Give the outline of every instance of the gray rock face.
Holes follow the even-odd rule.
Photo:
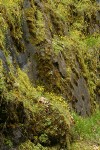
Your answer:
[[[28,0],[24,0],[23,7],[26,8],[30,8],[31,6],[30,2]]]
[[[71,79],[71,85],[72,101],[72,106],[77,113],[82,116],[86,116],[91,114],[91,105],[90,96],[88,88],[86,81],[82,75],[81,72],[82,71],[80,65],[78,61],[76,59],[75,63],[75,67],[76,67],[74,71],[73,69],[73,71]]]
[[[6,58],[3,52],[3,51],[0,50],[0,58],[3,62],[4,64],[6,62]]]
[[[84,116],[90,115],[91,113],[90,98],[88,90],[86,83],[86,82],[83,77],[80,77],[76,82],[74,78],[72,78],[72,83],[73,87],[72,92],[73,97],[72,102],[73,107],[78,114]]]
[[[23,68],[27,63],[27,55],[24,53],[19,53],[18,58],[18,63],[21,68]]]
[[[59,56],[54,56],[53,61],[53,63],[58,69],[63,78],[67,77],[66,76],[66,66],[67,68],[65,60],[61,52],[57,55]]]
[[[99,2],[100,4],[100,0],[96,0],[98,4]]]
[[[20,51],[19,53],[17,45],[18,46],[17,44],[16,46],[15,40],[11,35],[11,34],[10,30],[7,31],[6,36],[6,49],[7,49],[9,53],[9,57],[8,58],[11,63],[15,66],[19,65],[20,68],[27,71],[28,74],[30,78],[36,80],[37,76],[36,78],[37,75],[36,70],[36,63],[34,55],[35,55],[36,49],[29,41],[29,39],[30,35],[28,26],[25,18],[22,19],[22,24],[23,38],[20,42],[24,45],[24,51]],[[2,52],[3,51],[0,51],[0,55],[4,63],[5,61],[6,63],[5,59],[6,59]],[[4,64],[5,66],[5,63]]]
[[[8,64],[7,66],[7,61],[3,51],[1,49],[0,52],[0,60],[2,60],[3,65],[6,70],[9,71]]]

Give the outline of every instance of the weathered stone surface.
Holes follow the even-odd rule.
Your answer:
[[[83,115],[81,116],[86,116],[91,114],[91,108],[90,101],[90,97],[86,83],[86,82],[83,77],[81,77],[77,80],[75,82],[75,80],[72,76],[72,87],[73,85],[72,93],[73,97],[72,102],[73,100],[72,104],[72,108],[73,106],[74,108],[78,114]]]
[[[88,57],[84,50],[79,47],[78,43],[80,42],[81,38],[77,41],[77,37],[73,39],[74,35],[72,37],[71,32],[72,28],[78,32],[74,33],[78,36],[79,32],[81,32],[80,37],[82,33],[83,34],[88,36],[88,34],[91,35],[95,33],[99,33],[99,11],[94,12],[89,19],[88,13],[83,11],[79,13],[76,6],[67,4],[67,7],[72,9],[74,11],[71,13],[68,8],[68,13],[72,20],[66,20],[67,16],[63,16],[67,13],[61,14],[57,14],[60,10],[59,7],[65,10],[65,6],[61,1],[61,5],[54,2],[54,5],[48,2],[46,4],[42,1],[37,0],[33,2],[29,1],[30,0],[25,0],[23,4],[21,4],[21,14],[20,25],[16,26],[8,19],[9,24],[7,25],[9,26],[6,32],[6,43],[5,48],[8,54],[8,59],[15,67],[19,66],[23,71],[27,72],[30,79],[35,86],[41,85],[44,86],[46,91],[52,91],[63,96],[80,115],[90,115],[93,104],[93,102],[91,99],[93,92],[91,95],[91,90],[90,83],[92,78],[88,78],[91,75],[88,75],[89,72],[89,62],[93,60],[88,60]],[[74,22],[77,18],[77,15],[80,19],[84,18],[83,19],[82,29],[79,28],[77,22],[75,27]],[[0,56],[3,61],[5,59],[3,54],[0,50]],[[78,61],[79,65],[76,65],[76,56],[79,55]],[[16,36],[15,31],[20,31],[20,34]],[[90,38],[88,42],[90,44],[92,43]],[[18,21],[17,17],[13,18]],[[91,73],[96,73],[91,70]],[[86,68],[88,70],[88,74],[86,70]],[[87,21],[87,26],[85,25]],[[87,78],[89,80],[87,83]],[[50,5],[50,8],[47,6]],[[74,72],[73,70],[74,67]]]
[[[9,71],[9,69],[7,63],[6,56],[5,56],[3,51],[1,49],[0,51],[0,60],[2,60],[3,65],[6,70]]]
[[[22,1],[12,1],[11,5],[2,2],[0,2],[0,59],[2,60],[4,68],[9,71],[9,77],[4,71],[0,62],[0,136],[0,150],[20,150],[20,143],[22,145],[29,143],[33,147],[37,147],[38,142],[43,148],[57,146],[57,150],[66,149],[70,149],[69,147],[71,140],[70,128],[73,123],[73,119],[69,114],[69,110],[66,101],[70,104],[71,108],[75,110],[80,116],[89,116],[95,107],[94,106],[94,102],[97,97],[98,103],[100,97],[99,86],[97,82],[99,76],[99,55],[98,50],[99,44],[100,20],[99,11],[94,2],[88,0],[88,4],[83,1],[77,1],[77,3],[72,1],[63,1],[59,2],[55,0],[54,1],[32,0],[26,0]],[[52,94],[54,93],[65,98],[63,99]],[[38,88],[40,92],[36,92]],[[44,98],[46,94],[48,98]],[[30,79],[31,83],[27,81]],[[28,75],[24,74],[25,71]]]
[[[55,65],[61,74],[63,78],[64,77],[65,79],[66,75],[66,69],[67,65],[66,67],[66,62],[64,58],[64,57],[61,52],[57,55],[59,56],[54,56],[53,59],[54,63],[53,61],[54,67]]]

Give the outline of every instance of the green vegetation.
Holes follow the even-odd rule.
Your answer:
[[[44,89],[41,87],[34,88],[31,84],[27,75],[19,69],[17,70],[17,74],[14,74],[10,72],[7,76],[3,70],[3,66],[0,69],[0,94],[1,92],[0,99],[0,104],[4,103],[5,107],[5,109],[1,107],[1,122],[2,122],[0,126],[1,130],[3,127],[5,130],[10,129],[23,128],[23,132],[22,134],[27,137],[29,133],[32,134],[31,140],[34,140],[35,145],[36,144],[40,143],[40,144],[49,146],[53,144],[53,140],[55,141],[54,145],[58,144],[59,142],[59,146],[65,147],[68,146],[66,142],[70,142],[70,132],[72,124],[72,119],[70,114],[69,111],[68,105],[65,103],[63,98],[55,95],[56,94],[50,93],[44,93]],[[10,104],[9,109],[5,111],[6,107]],[[3,118],[5,121],[6,126],[3,125]],[[7,141],[8,146],[10,145],[10,141]],[[7,113],[7,119],[2,117],[5,116],[5,118]],[[19,111],[21,111],[25,114],[20,114],[22,113]],[[23,120],[25,116],[26,120]],[[10,138],[8,133],[8,138]],[[18,110],[21,109],[23,110]]]
[[[84,140],[91,141],[91,142],[99,144],[100,142],[100,112],[98,109],[91,117],[83,118],[75,114],[74,113],[73,117],[75,121],[75,126],[73,127],[73,131],[75,135],[74,136],[79,139]]]
[[[95,0],[62,0],[61,2],[56,0],[37,1],[33,0],[0,0],[0,60],[0,79],[0,145],[2,143],[9,149],[17,146],[18,150],[51,150],[70,149],[70,144],[72,150],[79,150],[83,148],[83,150],[99,150],[100,136],[100,110],[95,111],[96,107],[97,99],[100,94],[100,83],[98,70],[100,69],[99,57],[100,39],[100,33],[99,24],[100,22],[97,18],[97,14],[100,9]],[[86,106],[85,101],[87,101],[88,108],[86,110],[86,115],[93,113],[90,117],[85,118],[80,116],[78,114],[70,112],[69,104],[78,112],[76,109],[81,109],[79,112],[80,115],[82,110],[81,103]],[[22,70],[20,68],[19,58],[23,59],[24,55],[27,57],[26,66],[26,73]],[[19,136],[23,135],[18,142],[15,137]],[[36,80],[32,75],[36,72]],[[9,71],[6,70],[5,63],[8,67]],[[79,105],[74,106],[78,101]],[[81,97],[76,96],[80,93]],[[2,60],[4,56],[6,60]],[[35,85],[30,81],[34,81]],[[32,76],[32,80],[30,76]]]
[[[47,150],[47,148],[45,148],[40,144],[38,144],[36,145],[29,141],[28,141],[24,143],[19,146],[18,150],[27,150],[25,149],[31,150],[35,149],[36,150],[41,150],[39,149],[43,150]]]
[[[99,30],[92,34],[88,32],[93,32],[93,26],[95,22],[91,21],[93,20],[92,16],[95,16],[96,11],[98,11],[99,7],[94,0],[92,3],[90,0],[74,1],[71,0],[67,1],[65,0],[61,2],[53,1],[48,0],[45,4],[43,1],[35,3],[31,1],[31,7],[26,7],[22,10],[23,5],[23,1],[19,0],[4,1],[0,0],[1,15],[0,13],[1,19],[1,24],[3,21],[3,25],[0,31],[0,38],[1,36],[0,43],[1,41],[0,47],[7,53],[5,46],[5,42],[4,31],[10,28],[11,35],[15,42],[17,46],[16,51],[21,52],[26,51],[25,45],[21,41],[23,38],[23,20],[27,21],[30,35],[26,40],[31,42],[34,46],[38,46],[38,48],[46,52],[42,58],[39,53],[39,58],[37,59],[38,63],[38,71],[40,76],[40,80],[38,83],[43,85],[47,91],[50,84],[50,91],[55,91],[58,95],[58,91],[61,90],[61,92],[65,94],[66,85],[64,85],[65,81],[66,83],[71,80],[72,68],[76,68],[76,72],[78,72],[75,63],[76,56],[81,68],[81,73],[88,81],[87,85],[89,89],[91,100],[93,106],[93,99],[95,99],[95,91],[97,83],[97,76],[95,76],[95,72],[98,66],[99,66],[97,57],[93,58],[96,52],[99,53],[100,38],[99,34]],[[51,55],[52,57],[52,52],[58,56],[61,51],[65,58],[67,66],[66,71],[67,73],[67,69],[70,70],[70,74],[68,73],[66,78],[63,80],[58,72],[53,73],[54,78],[52,80],[52,74],[50,74],[52,66],[52,59],[50,63]],[[46,77],[48,81],[46,86],[42,81],[44,76],[43,66],[48,68],[46,61],[49,61],[50,68],[48,70],[44,70],[47,72]],[[53,81],[57,85],[54,89]],[[41,59],[43,59],[45,63],[41,63]],[[51,41],[51,46],[49,45]],[[89,68],[93,68],[92,70]],[[47,16],[44,15],[47,14]],[[24,16],[22,16],[25,15],[25,19]],[[42,44],[42,49],[41,47]],[[71,63],[70,61],[71,58]]]
[[[78,114],[73,113],[73,117],[75,122],[75,124],[72,130],[73,134],[74,142],[72,145],[72,150],[78,150],[76,149],[81,150],[81,149],[84,150],[91,150],[91,149],[95,150],[95,149],[99,150],[100,148],[100,109],[99,111],[98,107],[96,111],[91,117],[83,118],[82,117],[77,115]]]

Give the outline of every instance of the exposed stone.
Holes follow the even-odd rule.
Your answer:
[[[33,2],[29,1],[30,0],[26,0],[21,4],[20,9],[21,17],[15,16],[11,16],[14,17],[14,21],[20,20],[18,26],[12,22],[8,19],[7,21],[8,28],[5,35],[5,45],[4,47],[8,55],[8,61],[16,68],[19,66],[23,71],[27,72],[30,79],[35,86],[41,85],[44,86],[46,91],[52,91],[58,94],[60,94],[70,102],[72,106],[79,114],[84,115],[90,115],[93,104],[91,97],[96,94],[94,93],[91,94],[91,91],[89,83],[92,80],[84,70],[84,65],[89,71],[89,64],[88,59],[86,63],[87,57],[83,49],[81,51],[81,47],[78,47],[78,43],[83,41],[80,38],[83,33],[87,41],[88,34],[92,35],[100,32],[99,27],[99,10],[90,14],[91,17],[89,17],[88,13],[83,11],[79,13],[74,3],[70,5],[66,4],[68,8],[68,15],[62,11],[62,14],[60,14],[61,10],[66,10],[65,2],[60,4],[55,2],[48,2],[44,3],[43,1],[37,0]],[[0,57],[3,61],[4,65],[6,65],[6,60],[5,56],[1,50],[0,52]],[[79,39],[74,39],[74,33],[72,37],[71,29],[75,30],[77,35]],[[82,28],[81,30],[80,24],[78,28],[77,16],[82,20],[83,24],[81,24]],[[77,66],[75,57],[79,54],[79,60]],[[91,37],[88,42],[91,45]],[[73,72],[73,68],[76,68],[76,72]],[[18,36],[16,36],[15,31],[18,32]],[[2,12],[6,8],[2,8]],[[74,21],[76,21],[76,25],[74,25]],[[68,16],[70,16],[68,21],[67,19]],[[86,78],[88,78],[89,82],[88,83]],[[92,69],[91,72],[95,73]],[[71,8],[72,12],[69,12]],[[89,3],[92,5],[92,2]],[[80,64],[83,63],[83,66]],[[92,82],[95,82],[94,79]],[[57,51],[55,54],[55,50]]]

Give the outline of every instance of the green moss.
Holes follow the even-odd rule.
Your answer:
[[[18,55],[21,52],[25,52],[25,46],[23,40],[23,25],[22,18],[24,18],[28,26],[30,36],[26,41],[36,46],[37,51],[36,55],[38,78],[37,83],[36,83],[38,87],[34,88],[26,74],[18,68],[16,70],[17,73],[13,73],[15,70],[9,62],[10,71],[7,76],[3,69],[2,64],[0,64],[0,96],[1,100],[5,100],[6,102],[15,104],[19,105],[22,101],[24,107],[27,118],[27,123],[24,125],[28,127],[31,124],[31,131],[34,135],[32,140],[36,141],[36,145],[30,142],[31,141],[26,142],[25,146],[21,145],[21,148],[25,149],[29,143],[31,149],[38,148],[37,144],[40,143],[41,144],[52,145],[52,140],[50,140],[51,137],[65,147],[70,144],[70,129],[72,121],[69,111],[68,105],[62,97],[56,95],[61,95],[65,96],[68,101],[72,101],[72,96],[69,87],[71,84],[72,73],[73,75],[74,73],[76,82],[82,75],[86,81],[90,95],[91,99],[91,106],[94,110],[94,103],[96,99],[96,95],[95,92],[98,85],[98,81],[97,70],[99,67],[99,58],[98,60],[100,43],[99,31],[96,31],[93,35],[90,31],[90,26],[93,30],[93,25],[98,23],[95,15],[98,10],[96,3],[89,0],[84,0],[80,1],[76,0],[62,0],[62,2],[48,0],[48,1],[35,2],[31,0],[30,3],[31,4],[29,8],[23,8],[23,0],[0,0],[0,22],[1,26],[0,31],[0,49],[4,50],[5,56],[9,55],[8,50],[5,46],[5,34],[8,29],[10,29],[10,35],[14,42],[16,49]],[[66,64],[66,77],[62,76],[59,70],[59,65],[55,63],[53,59],[58,57],[60,52],[62,54]],[[9,108],[14,111],[12,114],[17,122],[19,121],[16,111],[15,107]],[[41,97],[46,99],[44,101],[45,104],[41,104]],[[79,70],[76,64],[77,62],[79,66]],[[35,128],[34,124],[38,125]],[[39,86],[39,85],[45,86],[43,87]],[[56,94],[52,93],[55,92]]]
[[[0,34],[1,48],[5,49],[4,48],[5,41],[4,30],[7,30],[7,27],[11,29],[11,35],[16,43],[18,52],[25,52],[25,45],[21,42],[23,34],[22,29],[22,24],[21,19],[23,14],[27,22],[30,34],[31,35],[29,40],[35,46],[40,44],[45,52],[45,60],[39,56],[37,60],[40,68],[38,68],[40,76],[39,84],[43,84],[42,81],[44,77],[45,71],[46,71],[45,79],[46,83],[50,85],[50,90],[55,92],[61,90],[63,94],[67,85],[63,86],[65,82],[70,81],[73,68],[75,68],[75,57],[77,57],[79,64],[81,68],[81,74],[88,82],[91,97],[95,98],[94,97],[94,89],[95,91],[94,85],[96,81],[90,76],[90,70],[92,67],[91,74],[95,74],[94,70],[93,72],[94,66],[97,70],[97,66],[96,64],[97,58],[93,59],[94,54],[88,49],[95,47],[97,50],[99,46],[99,35],[95,34],[96,35],[87,36],[87,31],[89,26],[91,26],[92,17],[97,10],[98,10],[98,6],[93,1],[93,5],[90,0],[76,1],[75,0],[75,4],[72,0],[67,1],[65,0],[59,3],[55,1],[52,2],[48,0],[47,3],[41,2],[41,6],[38,2],[37,6],[32,0],[30,8],[24,8],[24,14],[22,10],[22,1],[15,0],[17,1],[12,1],[8,3],[2,1],[0,2],[1,14],[1,22],[4,22],[5,25],[1,27]],[[66,68],[67,74],[67,78],[63,80],[58,70],[53,75],[51,69],[54,69],[51,58],[52,53],[55,53],[56,56],[59,55],[59,51],[63,53],[66,61]],[[77,77],[81,76],[80,75],[76,71]],[[47,41],[46,40],[51,42],[51,46]],[[47,61],[50,61],[48,67]],[[53,84],[57,87],[55,89]],[[47,87],[49,85],[44,85]],[[44,67],[45,65],[45,69],[43,69]],[[43,9],[42,7],[43,4]]]
[[[1,26],[0,31],[0,48],[3,49],[5,44],[5,35],[4,34],[7,29],[7,25],[6,22],[3,17],[1,13],[0,18],[0,22]]]
[[[11,35],[15,40],[17,43],[18,44],[19,44],[18,40],[19,42],[22,38],[21,22],[21,14],[22,16],[21,7],[21,1],[18,0],[14,1],[12,0],[11,2],[7,1],[3,1],[1,0],[0,3],[0,9],[1,13],[0,16],[0,20],[2,27],[0,29],[0,42],[1,40],[0,46],[2,50],[5,50],[5,42],[6,44],[5,34],[6,34],[8,29],[10,29],[11,33]]]
[[[5,79],[5,75],[4,77],[3,71],[2,62],[0,60],[0,92],[4,92],[6,88],[5,81],[4,82]]]
[[[43,14],[40,10],[35,7],[37,6],[32,5],[34,6],[27,9],[25,9],[26,19],[28,23],[30,33],[31,33],[32,38],[30,39],[31,41],[32,44],[33,42],[33,45],[38,44],[43,41],[45,40],[45,24]]]
[[[52,146],[53,144],[53,139],[55,140],[55,144],[58,144],[62,146],[67,147],[68,138],[70,142],[70,133],[72,121],[72,119],[70,115],[68,106],[67,104],[62,97],[56,95],[52,93],[45,93],[43,87],[34,88],[31,84],[29,79],[27,75],[19,69],[17,70],[17,74],[9,73],[8,77],[6,77],[3,73],[2,66],[1,69],[1,75],[2,77],[0,81],[1,89],[0,88],[1,96],[2,98],[5,103],[5,108],[7,104],[10,104],[9,110],[9,122],[15,122],[14,124],[20,125],[21,124],[20,119],[17,113],[17,108],[21,105],[19,104],[23,104],[24,112],[25,112],[25,116],[27,116],[27,120],[25,124],[24,122],[24,127],[28,135],[29,132],[33,134],[33,138],[36,143],[36,144],[41,143],[42,145],[44,144],[48,146]],[[27,129],[29,125],[30,128],[27,132]],[[0,101],[1,105],[3,101]],[[14,107],[16,103],[17,107]],[[36,138],[35,138],[37,135],[37,141]],[[9,126],[8,123],[7,126]]]
[[[13,144],[11,140],[6,138],[4,139],[4,143],[8,148],[12,148],[13,146]]]
[[[25,149],[31,150],[35,149],[36,150],[41,150],[39,149],[44,150],[48,150],[48,149],[44,147],[40,144],[38,144],[36,145],[29,141],[26,142],[22,144],[18,147],[18,150],[27,150]]]

